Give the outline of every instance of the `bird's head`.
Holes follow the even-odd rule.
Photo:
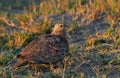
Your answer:
[[[51,34],[56,35],[65,35],[65,28],[63,24],[55,24],[55,25],[51,33]]]

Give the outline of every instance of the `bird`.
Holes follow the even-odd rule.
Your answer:
[[[29,64],[49,64],[58,63],[60,61],[64,60],[65,57],[69,55],[69,51],[68,48],[69,50],[68,39],[67,41],[65,26],[62,24],[58,23],[56,24],[55,24],[53,28],[51,33],[49,34],[44,34],[39,36],[28,44],[20,53],[15,56],[18,60],[16,64],[15,63],[14,67],[19,67]]]

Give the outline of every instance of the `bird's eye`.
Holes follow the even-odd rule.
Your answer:
[[[61,25],[60,23],[60,27],[63,27],[62,23]]]

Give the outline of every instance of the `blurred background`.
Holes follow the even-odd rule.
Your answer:
[[[43,78],[46,78],[80,78],[119,78],[120,76],[120,0],[0,0],[0,78],[15,78],[13,77],[22,78],[39,78],[41,74],[41,73],[37,71],[35,67],[31,69],[24,67],[17,70],[13,68],[9,67],[6,67],[6,64],[13,59],[15,55],[19,53],[23,48],[33,40],[39,36],[43,34],[48,34],[51,32],[51,28],[57,23],[62,23],[66,25],[67,27],[66,32],[67,30],[67,36],[69,43],[69,48],[71,55],[69,59],[64,65],[67,67],[56,70],[54,71],[56,72],[49,72],[42,75],[47,76]]]

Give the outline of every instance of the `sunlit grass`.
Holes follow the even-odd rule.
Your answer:
[[[11,6],[10,4],[9,6],[5,5],[4,8],[10,12],[6,12],[5,10],[1,10],[0,13],[0,77],[11,77],[11,78],[16,76],[23,77],[39,77],[40,75],[44,75],[44,74],[35,70],[35,72],[32,71],[28,68],[26,68],[22,67],[26,70],[25,71],[21,68],[17,70],[10,67],[7,68],[5,65],[14,57],[16,53],[20,53],[18,49],[20,49],[24,47],[28,44],[35,38],[40,35],[45,33],[49,34],[51,31],[54,24],[60,22],[65,24],[68,25],[66,29],[67,29],[67,33],[69,34],[70,49],[70,54],[71,54],[69,58],[64,64],[64,68],[59,68],[59,69],[52,72],[45,73],[45,77],[58,78],[58,77],[67,78],[83,78],[87,77],[92,78],[90,77],[101,78],[106,78],[111,76],[113,75],[108,73],[110,73],[117,69],[120,70],[120,56],[119,52],[120,42],[120,29],[119,25],[120,15],[120,0],[41,0],[40,4],[32,2],[24,7],[22,6],[26,5],[21,2],[20,4],[19,1],[15,1],[16,4],[14,4],[10,1]],[[84,65],[85,64],[86,66],[86,64],[90,65],[89,69],[87,71],[87,69],[83,72],[81,72]],[[18,13],[17,13],[13,11],[13,7],[20,8],[17,10],[22,10],[22,12]],[[99,28],[104,25],[108,26],[103,32],[102,29]],[[91,70],[92,71],[88,73],[94,72],[91,74],[87,76],[85,72],[90,71]],[[76,41],[76,45],[73,41],[72,43],[73,40],[79,38],[77,42]],[[79,39],[80,39],[81,42],[84,42],[84,44],[79,44]],[[4,4],[0,3],[0,6]],[[86,69],[89,66],[85,67]],[[74,37],[73,35],[75,35],[75,39]],[[120,75],[120,73],[117,74]]]

